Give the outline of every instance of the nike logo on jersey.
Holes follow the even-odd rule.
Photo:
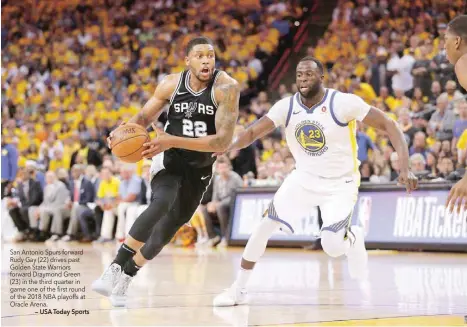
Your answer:
[[[207,176],[205,176],[201,177],[201,180],[204,180],[210,177],[209,175]]]
[[[297,111],[296,113],[294,110],[293,114],[295,115],[300,113],[302,111]]]
[[[182,95],[187,93],[189,92],[182,92],[178,91],[177,94],[178,95]]]
[[[345,181],[345,183],[350,183],[354,181],[352,180],[349,180]]]

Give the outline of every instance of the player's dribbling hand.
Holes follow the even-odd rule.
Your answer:
[[[452,187],[449,193],[446,203],[446,207],[448,207],[448,212],[452,213],[457,203],[457,213],[463,212],[463,211],[467,210],[467,174]]]
[[[147,143],[143,144],[147,149],[141,153],[144,158],[150,159],[158,154],[167,150],[172,147],[170,143],[171,139],[170,135],[166,133],[162,130],[156,127],[154,123],[151,124],[156,133],[156,137]]]
[[[112,139],[114,132],[113,130],[111,133],[110,131],[110,133],[106,140],[107,141],[107,145],[109,149],[112,149],[111,139]],[[122,122],[119,126],[119,127],[125,125],[126,123],[127,122]]]
[[[406,189],[409,194],[418,187],[418,178],[409,170],[405,170],[407,171],[401,171],[398,178],[398,185],[405,185]]]

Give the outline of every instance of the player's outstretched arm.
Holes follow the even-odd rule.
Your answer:
[[[455,69],[456,75],[461,86],[466,90],[467,90],[467,54],[464,54],[457,62],[455,66]]]
[[[457,213],[463,212],[467,210],[467,171],[466,171],[463,178],[454,185],[451,189],[449,193],[448,197],[446,201],[446,206],[451,214],[454,210],[454,208],[457,204]]]
[[[408,147],[403,133],[394,120],[390,118],[380,110],[372,106],[368,113],[363,120],[363,123],[383,131],[387,133],[391,142],[395,149],[399,157],[400,173],[398,180],[399,183],[405,185],[408,192],[417,189],[418,180],[414,174],[410,172],[409,165],[409,156]]]
[[[238,115],[240,91],[237,81],[225,74],[223,74],[218,80],[214,88],[215,97],[218,105],[215,118],[216,134],[198,138],[190,138],[173,136],[158,130],[158,136],[146,145],[150,147],[142,153],[144,157],[149,158],[170,148],[179,148],[201,152],[222,152],[226,150],[231,143]]]
[[[250,145],[255,141],[267,135],[273,131],[276,127],[273,121],[267,116],[263,116],[262,118],[258,120],[237,136],[232,143],[225,152],[242,149]],[[219,155],[223,154],[223,152],[219,152],[214,155]]]

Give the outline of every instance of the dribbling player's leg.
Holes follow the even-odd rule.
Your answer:
[[[248,241],[243,253],[240,268],[235,281],[230,288],[216,297],[213,302],[213,306],[232,306],[247,303],[246,293],[245,289],[252,272],[256,263],[264,253],[269,239],[275,230],[277,230],[281,224],[280,222],[264,217],[254,230]]]
[[[366,277],[367,269],[367,254],[364,241],[364,234],[362,229],[356,225],[350,227],[353,209],[355,204],[355,196],[343,195],[339,196],[335,196],[320,206],[323,221],[323,225],[321,231],[321,244],[324,251],[331,257],[338,257],[342,255],[346,255],[348,259],[348,266],[351,277],[357,279],[361,279]]]
[[[202,192],[193,192],[191,198],[187,198],[186,194],[191,194],[186,192],[182,201],[181,192],[175,196],[176,199],[169,213],[165,216],[155,225],[149,238],[145,244],[140,249],[133,258],[128,261],[123,268],[123,272],[120,278],[112,292],[110,298],[112,305],[118,307],[126,305],[127,291],[130,283],[132,279],[142,267],[147,262],[151,260],[158,255],[161,251],[170,241],[180,228],[191,219],[201,199]],[[185,193],[188,188],[183,188]]]
[[[172,209],[181,185],[181,177],[162,171],[152,179],[151,185],[153,192],[152,197],[152,201],[148,207],[137,219],[130,230],[129,234],[120,248],[115,258],[112,263],[96,281],[92,285],[93,290],[105,296],[109,296],[116,285],[120,276],[126,265],[135,265],[133,258],[144,244],[150,237],[155,225]]]

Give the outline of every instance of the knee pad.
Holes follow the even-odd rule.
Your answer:
[[[329,256],[334,257],[338,257],[342,255],[346,254],[349,247],[349,241],[344,239],[345,233],[345,229],[341,229],[340,231],[334,232],[327,230],[323,230],[321,233],[321,244],[323,249]]]

